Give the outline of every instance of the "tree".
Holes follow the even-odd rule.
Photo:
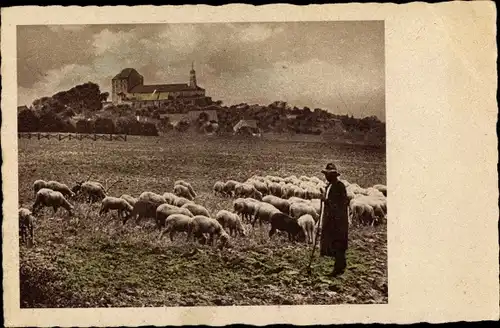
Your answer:
[[[39,119],[31,109],[23,109],[25,110],[21,110],[18,114],[18,131],[23,132],[34,132],[38,131],[39,127]]]
[[[101,93],[100,96],[100,100],[106,102],[109,96],[109,93],[107,92],[103,92],[105,93]]]
[[[106,134],[111,134],[115,133],[115,126],[113,121],[109,118],[103,118],[99,117],[101,118],[97,118],[94,124],[94,131],[95,133]]]

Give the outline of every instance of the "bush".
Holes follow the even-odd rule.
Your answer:
[[[112,119],[108,118],[97,118],[94,124],[94,133],[105,134],[111,134],[115,133],[115,125]]]
[[[18,113],[18,131],[21,132],[35,132],[39,130],[39,119],[31,109],[24,109]]]

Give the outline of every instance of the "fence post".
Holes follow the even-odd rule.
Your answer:
[[[97,139],[97,134],[94,133],[94,141],[98,140]]]
[[[125,134],[124,137],[124,141],[127,141],[127,134]]]
[[[58,134],[58,139],[60,142],[61,138],[61,134]]]
[[[38,133],[38,140],[40,140],[40,133]]]
[[[110,139],[108,140],[112,141],[113,139],[113,134],[110,134]]]

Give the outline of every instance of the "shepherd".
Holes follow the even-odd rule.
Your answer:
[[[348,246],[348,208],[349,202],[345,186],[338,178],[339,174],[336,167],[333,163],[328,163],[322,172],[328,182],[324,196],[323,194],[324,206],[322,213],[321,223],[320,256],[329,256],[335,259],[334,269],[331,274],[333,276],[343,275],[347,266],[346,253]]]

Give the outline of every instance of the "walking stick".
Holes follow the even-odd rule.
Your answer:
[[[310,275],[311,275],[312,271],[312,268],[311,268],[315,250],[317,243],[318,238],[319,236],[319,232],[321,228],[321,224],[323,212],[323,199],[321,199],[320,206],[320,216],[318,222],[318,229],[317,229],[315,237],[311,254],[309,263],[307,269],[307,274]]]

